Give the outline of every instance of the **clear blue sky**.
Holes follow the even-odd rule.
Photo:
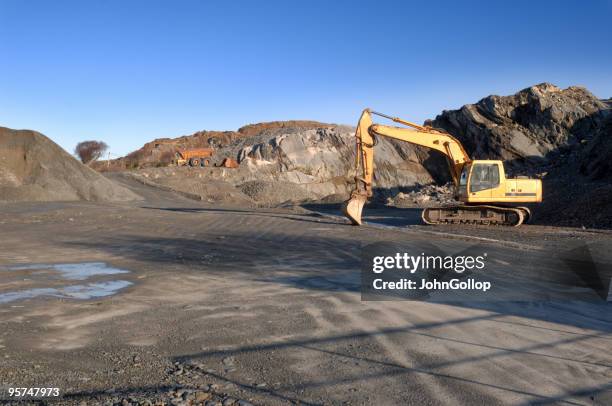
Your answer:
[[[40,130],[71,152],[78,140],[103,139],[115,154],[125,154],[156,137],[185,135],[202,129],[231,130],[248,123],[292,119],[309,119],[353,125],[365,106],[420,122],[446,109],[455,108],[489,94],[510,94],[535,83],[549,81],[563,87],[575,84],[584,85],[601,98],[612,97],[612,3],[608,1],[419,1],[188,1],[57,1],[0,0],[0,126]]]

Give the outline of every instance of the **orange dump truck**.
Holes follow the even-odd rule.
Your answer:
[[[190,149],[181,149],[177,151],[176,156],[176,161],[177,165],[181,166],[188,165],[193,167],[202,166],[211,166],[211,159],[214,154],[214,149],[210,148],[192,148]]]

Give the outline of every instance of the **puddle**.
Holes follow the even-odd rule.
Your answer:
[[[60,278],[72,280],[85,280],[94,276],[105,275],[109,275],[129,273],[129,271],[116,268],[110,267],[105,263],[101,262],[87,262],[85,263],[51,264],[37,264],[10,266],[5,268],[7,270],[17,271],[26,270],[49,270],[57,272],[57,273]]]
[[[108,276],[131,273],[129,271],[112,267],[102,262],[86,262],[82,263],[48,264],[31,264],[0,267],[0,285],[17,285],[25,283],[38,286],[27,289],[16,290],[5,292],[0,292],[0,304],[42,297],[48,297],[85,300],[106,297],[116,294],[121,290],[133,284],[132,282],[121,280],[108,280]],[[87,283],[77,284],[71,284],[70,281],[86,281],[92,279],[96,279]]]
[[[93,283],[85,285],[75,285],[62,288],[43,288],[26,290],[4,293],[0,293],[0,303],[6,303],[14,301],[34,298],[42,296],[62,298],[83,299],[90,299],[104,297],[112,295],[116,293],[120,290],[133,284],[130,281],[119,281]]]

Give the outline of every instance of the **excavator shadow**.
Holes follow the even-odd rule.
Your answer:
[[[142,206],[142,208],[152,210],[158,210],[174,212],[193,213],[202,213],[235,214],[241,215],[261,217],[280,218],[290,220],[323,224],[338,224],[335,222],[329,222],[321,219],[318,213],[305,214],[303,213],[285,213],[272,211],[232,208],[207,208],[199,207],[195,208],[183,207],[160,207]]]
[[[363,215],[363,219],[366,224],[369,223],[386,226],[399,227],[423,224],[421,217],[422,208],[400,208],[373,204],[369,204]],[[342,204],[320,204],[315,203],[311,204],[302,204],[301,207],[316,213],[327,215],[335,215],[342,216],[341,209]]]

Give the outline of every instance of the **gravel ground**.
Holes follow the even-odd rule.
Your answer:
[[[363,302],[359,294],[359,261],[363,244],[374,242],[408,242],[417,244],[434,242],[455,251],[479,242],[499,262],[492,271],[503,272],[511,262],[516,273],[556,251],[571,248],[575,242],[610,244],[609,233],[550,227],[506,229],[424,227],[416,224],[416,209],[368,208],[365,227],[349,227],[332,206],[266,209],[226,207],[194,200],[125,179],[121,182],[146,199],[141,202],[109,204],[79,202],[3,204],[0,213],[0,266],[100,262],[129,273],[96,277],[95,282],[122,279],[132,284],[112,296],[82,299],[39,296],[0,304],[0,386],[60,387],[62,398],[44,403],[69,405],[94,404],[314,405],[479,404],[610,404],[612,400],[612,314],[609,303],[553,301],[448,304],[411,301]],[[21,274],[0,271],[0,294],[44,285],[40,273],[21,270]],[[54,284],[91,282],[54,279]]]

